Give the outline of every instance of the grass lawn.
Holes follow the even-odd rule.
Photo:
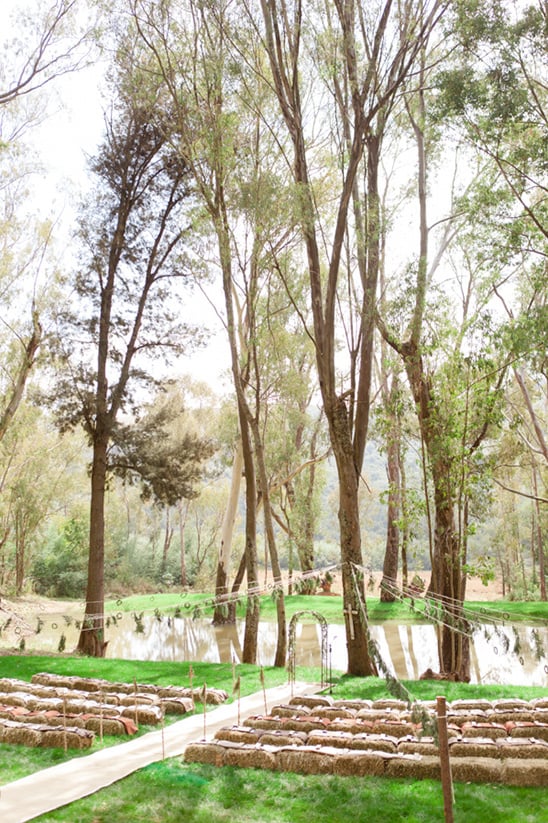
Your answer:
[[[106,612],[114,614],[121,612],[152,613],[156,610],[163,614],[179,613],[183,616],[191,615],[198,611],[204,616],[210,616],[213,611],[211,595],[192,593],[163,593],[151,595],[138,595],[107,601]],[[480,601],[465,601],[465,609],[479,621],[504,620],[508,622],[540,620],[548,622],[548,602]],[[330,624],[343,623],[342,596],[308,595],[293,595],[285,598],[286,612],[288,620],[298,611],[309,610],[319,611]],[[409,601],[390,603],[381,603],[379,597],[369,596],[367,602],[369,619],[373,622],[381,622],[386,620],[409,621],[416,621],[425,605],[424,599],[418,598],[413,601],[414,609]],[[276,602],[271,596],[263,595],[260,599],[261,619],[268,621],[276,621]],[[243,599],[237,609],[238,616],[245,617],[245,607]]]
[[[209,766],[183,763],[178,757],[154,764],[90,797],[35,819],[42,822],[53,821],[68,823],[251,823],[395,823],[438,823],[444,819],[443,802],[440,784],[434,781],[414,781],[328,776],[311,776],[227,767],[220,769]],[[454,823],[547,823],[548,811],[545,807],[546,791],[470,784],[455,784]]]

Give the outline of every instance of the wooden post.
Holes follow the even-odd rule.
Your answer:
[[[265,711],[265,716],[269,715],[268,714],[268,710],[266,693],[264,669],[261,665],[260,672],[260,680],[263,692],[264,703]]]
[[[453,814],[453,789],[447,730],[447,713],[446,698],[443,696],[438,696],[436,701],[440,759],[445,818],[445,823],[453,823],[454,819]]]
[[[201,693],[201,697],[203,704],[203,736],[204,742],[206,739],[206,725],[207,703],[207,687],[205,681]]]
[[[64,749],[65,755],[68,747],[67,740],[67,698],[63,696],[63,737]]]

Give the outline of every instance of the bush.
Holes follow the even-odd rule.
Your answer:
[[[63,524],[61,531],[54,535],[51,541],[34,561],[31,572],[34,582],[34,589],[39,594],[51,597],[80,598],[84,596],[85,592],[87,573],[87,525],[81,518],[72,518]]]

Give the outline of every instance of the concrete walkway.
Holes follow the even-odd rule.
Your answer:
[[[128,742],[100,750],[90,755],[76,758],[0,787],[0,823],[22,823],[91,794],[164,757],[173,757],[183,754],[187,744],[204,738],[204,720],[202,712],[165,727],[164,731],[155,731]],[[207,712],[206,734],[209,740],[220,727],[236,724],[238,716],[238,703],[229,703]],[[296,683],[266,690],[267,705],[269,710],[275,705],[287,702],[294,695],[317,693],[318,685]],[[241,699],[240,704],[241,721],[251,714],[263,714],[265,709],[263,691]]]

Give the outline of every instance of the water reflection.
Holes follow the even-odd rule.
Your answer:
[[[137,632],[132,615],[125,613],[115,624],[108,627],[107,657],[142,660],[224,662],[241,661],[244,627],[243,620],[235,625],[212,626],[209,619],[174,618],[150,616],[142,618],[142,632]],[[524,625],[497,628],[482,626],[475,631],[471,648],[471,681],[480,683],[548,686],[548,627],[536,628]],[[371,625],[371,633],[388,668],[400,679],[415,679],[428,668],[438,669],[437,644],[434,626],[427,624],[400,624],[389,622],[380,625]],[[37,634],[33,633],[26,637],[26,650],[57,651],[61,634],[65,634],[65,649],[71,651],[77,644],[78,632],[74,624],[67,625],[61,616],[50,616]],[[296,627],[296,666],[320,666],[321,633],[319,625],[304,618]],[[347,664],[344,626],[331,624],[328,628],[328,643],[331,669],[345,670]],[[260,622],[258,664],[273,665],[276,645],[276,627],[274,623]],[[3,633],[0,644],[13,647],[15,641]]]

